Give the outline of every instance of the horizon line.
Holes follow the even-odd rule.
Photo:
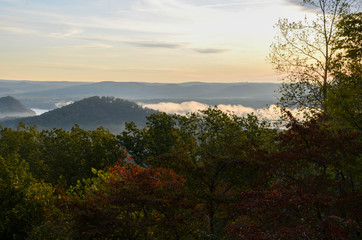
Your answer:
[[[230,82],[226,82],[222,81],[218,82],[195,81],[175,82],[158,82],[138,81],[112,81],[108,80],[104,81],[85,81],[57,80],[36,80],[16,79],[2,79],[1,77],[0,81],[10,81],[31,82],[46,82],[59,83],[63,82],[72,83],[107,83],[105,82],[113,83],[136,83],[157,84],[181,84],[194,83],[215,84],[226,84],[247,83],[265,83],[280,84],[281,82],[254,81],[248,81]]]

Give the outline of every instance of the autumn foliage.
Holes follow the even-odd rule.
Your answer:
[[[188,211],[184,209],[191,207],[184,199],[186,194],[183,191],[184,179],[172,171],[161,168],[153,169],[145,168],[132,164],[125,164],[121,162],[109,168],[108,174],[104,175],[101,181],[87,186],[84,195],[80,196],[76,194],[64,197],[60,204],[64,208],[71,209],[75,217],[75,222],[76,236],[83,239],[104,239],[109,238],[116,239],[178,239],[190,229],[187,224],[186,215],[187,217]]]
[[[238,117],[221,111],[216,108],[211,108],[200,113],[187,116],[151,115],[147,127],[140,129],[133,125],[117,137],[101,129],[94,132],[86,132],[77,127],[70,132],[55,129],[51,132],[40,132],[34,128],[22,128],[18,130],[2,129],[0,133],[0,192],[0,212],[3,217],[0,221],[0,239],[222,239],[336,239],[361,239],[362,193],[361,133],[357,130],[336,128],[327,116],[319,116],[304,122],[298,122],[288,111],[289,126],[279,131],[254,116]],[[125,156],[116,162],[113,160],[116,156]]]
[[[361,235],[361,228],[360,217],[362,213],[361,183],[357,178],[356,168],[361,160],[361,151],[362,147],[359,133],[346,130],[334,130],[328,126],[325,118],[321,117],[303,124],[297,122],[289,113],[290,121],[290,128],[286,131],[279,133],[275,140],[278,146],[275,152],[260,151],[259,160],[264,162],[266,169],[264,179],[269,179],[270,187],[250,190],[240,194],[240,200],[233,206],[240,214],[237,220],[229,225],[229,237],[236,239],[359,239]]]

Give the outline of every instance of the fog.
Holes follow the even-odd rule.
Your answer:
[[[58,108],[60,108],[71,104],[75,102],[73,101],[62,101],[55,103],[55,106]]]
[[[40,115],[51,110],[46,109],[32,108],[30,109],[32,110],[37,114],[35,115]]]
[[[221,110],[225,112],[230,112],[238,116],[245,116],[252,113],[263,119],[271,121],[276,121],[280,120],[280,116],[282,115],[280,108],[275,105],[271,105],[267,107],[258,109],[242,106],[244,105],[228,105],[220,104],[216,106]],[[207,109],[209,105],[194,101],[189,101],[187,102],[178,103],[168,102],[162,102],[155,104],[148,104],[138,103],[144,107],[145,107],[164,112],[171,114],[175,113],[177,114],[184,115],[188,113],[195,112]],[[286,109],[291,111],[294,116],[300,117],[297,109]]]

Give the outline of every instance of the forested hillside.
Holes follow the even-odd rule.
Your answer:
[[[24,118],[8,121],[4,121],[0,124],[15,128],[21,122],[32,126],[36,125],[40,129],[46,129],[50,130],[54,128],[61,128],[67,130],[69,130],[76,124],[82,128],[88,130],[94,130],[101,126],[108,129],[114,133],[120,132],[124,127],[125,122],[133,121],[139,125],[144,126],[146,121],[146,116],[156,112],[156,111],[149,109],[145,109],[133,102],[128,101],[111,97],[90,97],[63,107],[45,113],[39,116]]]

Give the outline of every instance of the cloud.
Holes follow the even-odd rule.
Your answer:
[[[30,109],[32,110],[37,114],[35,115],[40,115],[49,111],[51,110],[46,109],[32,108]]]
[[[97,36],[89,37],[80,36],[75,38],[78,39],[90,41],[97,41],[110,42],[115,42],[133,45],[133,46],[149,48],[167,48],[172,49],[181,48],[187,44],[185,43],[179,43],[175,42],[175,43],[171,42],[153,41],[134,41],[127,39],[123,37],[115,36],[100,36],[102,37]]]
[[[38,34],[38,32],[30,29],[28,29],[24,27],[8,26],[0,25],[0,30],[9,32],[13,33],[22,34]]]
[[[309,13],[311,10],[315,10],[320,8],[318,7],[307,3],[303,3],[303,0],[285,0],[289,5],[298,6],[304,10],[308,11]]]
[[[216,106],[224,112],[229,112],[241,117],[241,116],[245,116],[248,114],[253,114],[257,115],[260,119],[264,119],[273,122],[280,121],[282,114],[281,110],[276,105],[272,105],[268,107],[264,108],[256,109],[248,107],[241,105],[227,105],[221,104]],[[194,101],[189,101],[187,102],[178,103],[168,102],[162,102],[155,104],[149,104],[139,103],[144,107],[168,113],[168,114],[172,114],[177,113],[175,114],[185,115],[188,113],[192,113],[207,109],[209,105]],[[298,109],[288,109],[292,114],[302,120],[303,113],[304,112],[300,113]]]
[[[64,33],[50,33],[49,35],[53,37],[61,38],[65,38],[70,37],[74,35],[76,35],[81,33],[84,31],[77,29],[72,29],[68,31],[67,31]]]
[[[298,6],[302,5],[303,1],[301,0],[285,0],[286,2],[291,4],[294,5],[300,5]]]
[[[159,42],[155,41],[142,41],[138,42],[134,41],[126,41],[124,42],[130,44],[135,45],[140,47],[155,48],[169,48],[171,49],[178,48],[182,47],[182,45],[177,43]]]
[[[74,101],[70,101],[64,102],[66,101],[60,101],[62,102],[55,103],[55,106],[58,108],[60,108],[74,103]]]
[[[197,52],[205,54],[216,53],[222,53],[228,51],[227,49],[223,49],[211,48],[207,48],[203,49],[193,49]]]
[[[106,71],[121,72],[132,72],[141,73],[139,72],[148,73],[160,73],[177,72],[180,70],[176,68],[156,67],[117,67],[113,67],[106,64],[83,64],[79,63],[59,62],[41,62],[40,65],[41,66],[45,68],[56,69],[86,70]]]
[[[191,112],[196,112],[200,110],[204,110],[208,108],[208,105],[194,101],[191,101],[187,102],[178,103],[168,102],[162,102],[155,104],[144,104],[140,103],[143,107],[149,108],[160,111],[165,112],[169,114],[177,113],[178,114],[184,115]]]
[[[71,48],[80,49],[106,49],[113,48],[113,46],[108,44],[96,43],[89,43],[91,44],[78,45],[74,45],[70,46]]]
[[[255,0],[253,1],[243,1],[239,2],[225,3],[219,3],[215,4],[203,5],[200,7],[207,8],[219,8],[240,6],[251,5],[265,4],[269,4],[273,2],[271,1],[261,1]]]
[[[109,71],[119,71],[123,69],[110,67],[106,65],[86,64],[73,63],[65,62],[44,62],[40,65],[46,68],[57,69],[70,69],[75,70],[79,69],[88,70]]]

